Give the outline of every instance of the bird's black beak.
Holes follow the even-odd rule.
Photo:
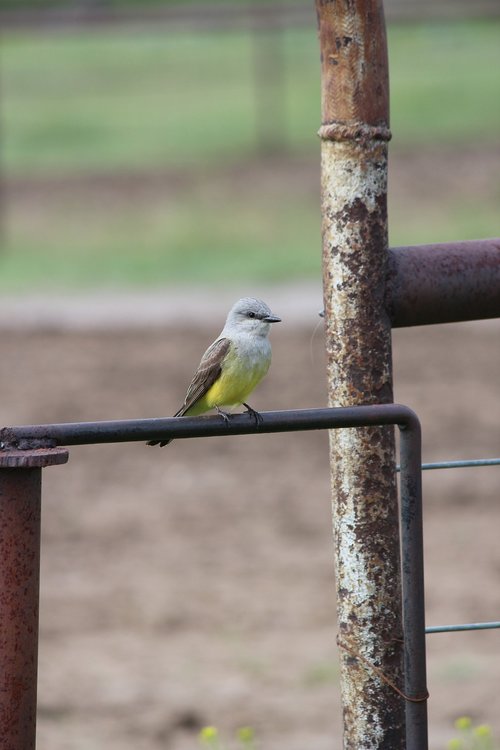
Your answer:
[[[263,320],[266,322],[270,323],[281,322],[281,319],[278,317],[274,315],[268,315],[270,316],[266,316]]]

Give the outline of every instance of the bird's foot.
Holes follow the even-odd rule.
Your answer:
[[[242,402],[244,403],[242,405],[246,408],[246,412],[254,419],[256,426],[258,426],[264,422],[262,415],[251,407],[246,403]]]
[[[219,408],[221,407],[215,406],[216,411],[218,415],[222,417],[226,425],[226,427],[229,427],[230,417],[231,416]]]

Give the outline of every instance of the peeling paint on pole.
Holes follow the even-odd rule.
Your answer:
[[[331,407],[392,402],[391,327],[384,305],[388,253],[387,230],[387,197],[388,83],[386,42],[382,3],[375,0],[316,0],[322,67],[322,193],[323,273],[329,400]],[[341,686],[344,721],[344,749],[349,750],[399,749],[404,747],[404,699],[387,681],[403,686],[403,651],[398,517],[394,462],[394,436],[391,428],[365,428],[357,430],[338,430],[330,432],[330,451],[341,674]]]

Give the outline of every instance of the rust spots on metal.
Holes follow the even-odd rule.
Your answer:
[[[388,250],[387,229],[387,142],[389,138],[387,57],[382,3],[374,0],[327,3],[317,0],[322,67],[322,210],[323,278],[329,400],[331,407],[392,402],[391,326],[385,307]],[[397,498],[394,468],[394,439],[392,429],[375,427],[352,430],[338,430],[330,432],[330,450],[335,560],[338,594],[337,605],[340,639],[353,645],[362,658],[358,659],[344,649],[340,654],[345,750],[370,750],[381,747],[404,748],[404,701],[377,673],[365,667],[370,662],[394,684],[402,685],[403,644]]]
[[[391,133],[389,128],[368,126],[362,123],[354,122],[350,124],[340,123],[331,123],[322,125],[318,131],[318,135],[322,140],[343,141],[359,141],[365,143],[374,140],[390,141],[391,137]]]
[[[47,466],[65,464],[68,460],[69,454],[66,448],[37,448],[39,449],[23,450],[10,449],[5,451],[0,450],[0,468],[42,468]]]
[[[41,489],[41,467],[66,462],[68,455],[67,451],[60,450],[8,451],[0,454],[0,739],[0,746],[6,750],[35,750],[37,673],[39,593]]]
[[[388,103],[389,95],[386,35],[382,2],[361,0],[326,2],[316,1],[322,77],[322,124],[357,122],[373,126],[388,126]]]
[[[19,437],[11,427],[4,427],[0,429],[0,466],[8,464],[2,464],[2,461],[15,461],[16,450],[20,452],[19,457],[28,460],[27,456],[32,454],[32,461],[40,460],[43,450],[56,448],[57,442],[43,433],[43,426],[33,426],[33,433],[28,440]],[[55,457],[57,453],[49,453],[54,459],[51,463],[57,463]],[[35,449],[42,449],[37,455],[32,453]],[[51,465],[42,463],[40,466]],[[13,463],[10,465],[22,465]],[[36,455],[40,456],[37,460]]]
[[[387,166],[386,145],[376,142],[364,147],[357,144],[326,142],[322,149],[322,224],[325,309],[327,313],[327,345],[329,377],[336,380],[331,396],[331,405],[349,405],[365,403],[384,403],[392,400],[390,328],[384,305],[387,256],[386,172]],[[340,368],[349,373],[348,377],[338,377]]]
[[[0,474],[0,692],[2,699],[0,706],[0,735],[5,748],[32,750],[35,746],[36,696],[38,634],[38,601],[39,581],[41,469],[10,470],[1,469]]]
[[[390,250],[385,304],[393,327],[399,327],[483,319],[500,317],[500,238],[410,247],[394,248]]]

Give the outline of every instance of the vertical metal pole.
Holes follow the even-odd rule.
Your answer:
[[[39,592],[41,479],[41,467],[67,462],[68,452],[62,449],[0,452],[0,747],[4,750],[34,750],[36,741],[36,716]]]
[[[425,619],[423,539],[421,460],[421,431],[419,422],[416,418],[401,430],[401,527],[403,558],[402,562],[403,582],[405,661],[405,693],[408,698],[406,705],[406,750],[427,750],[428,744],[426,668]]]
[[[388,251],[386,194],[387,190],[388,92],[388,65],[382,0],[316,0],[322,69],[322,194],[323,274],[329,401],[331,406],[392,402],[391,326],[383,305]],[[372,750],[379,748],[402,749],[405,742],[405,702],[389,683],[402,687],[403,667],[402,609],[397,494],[394,469],[394,431],[389,427],[330,431],[330,451],[342,697],[345,750]]]

